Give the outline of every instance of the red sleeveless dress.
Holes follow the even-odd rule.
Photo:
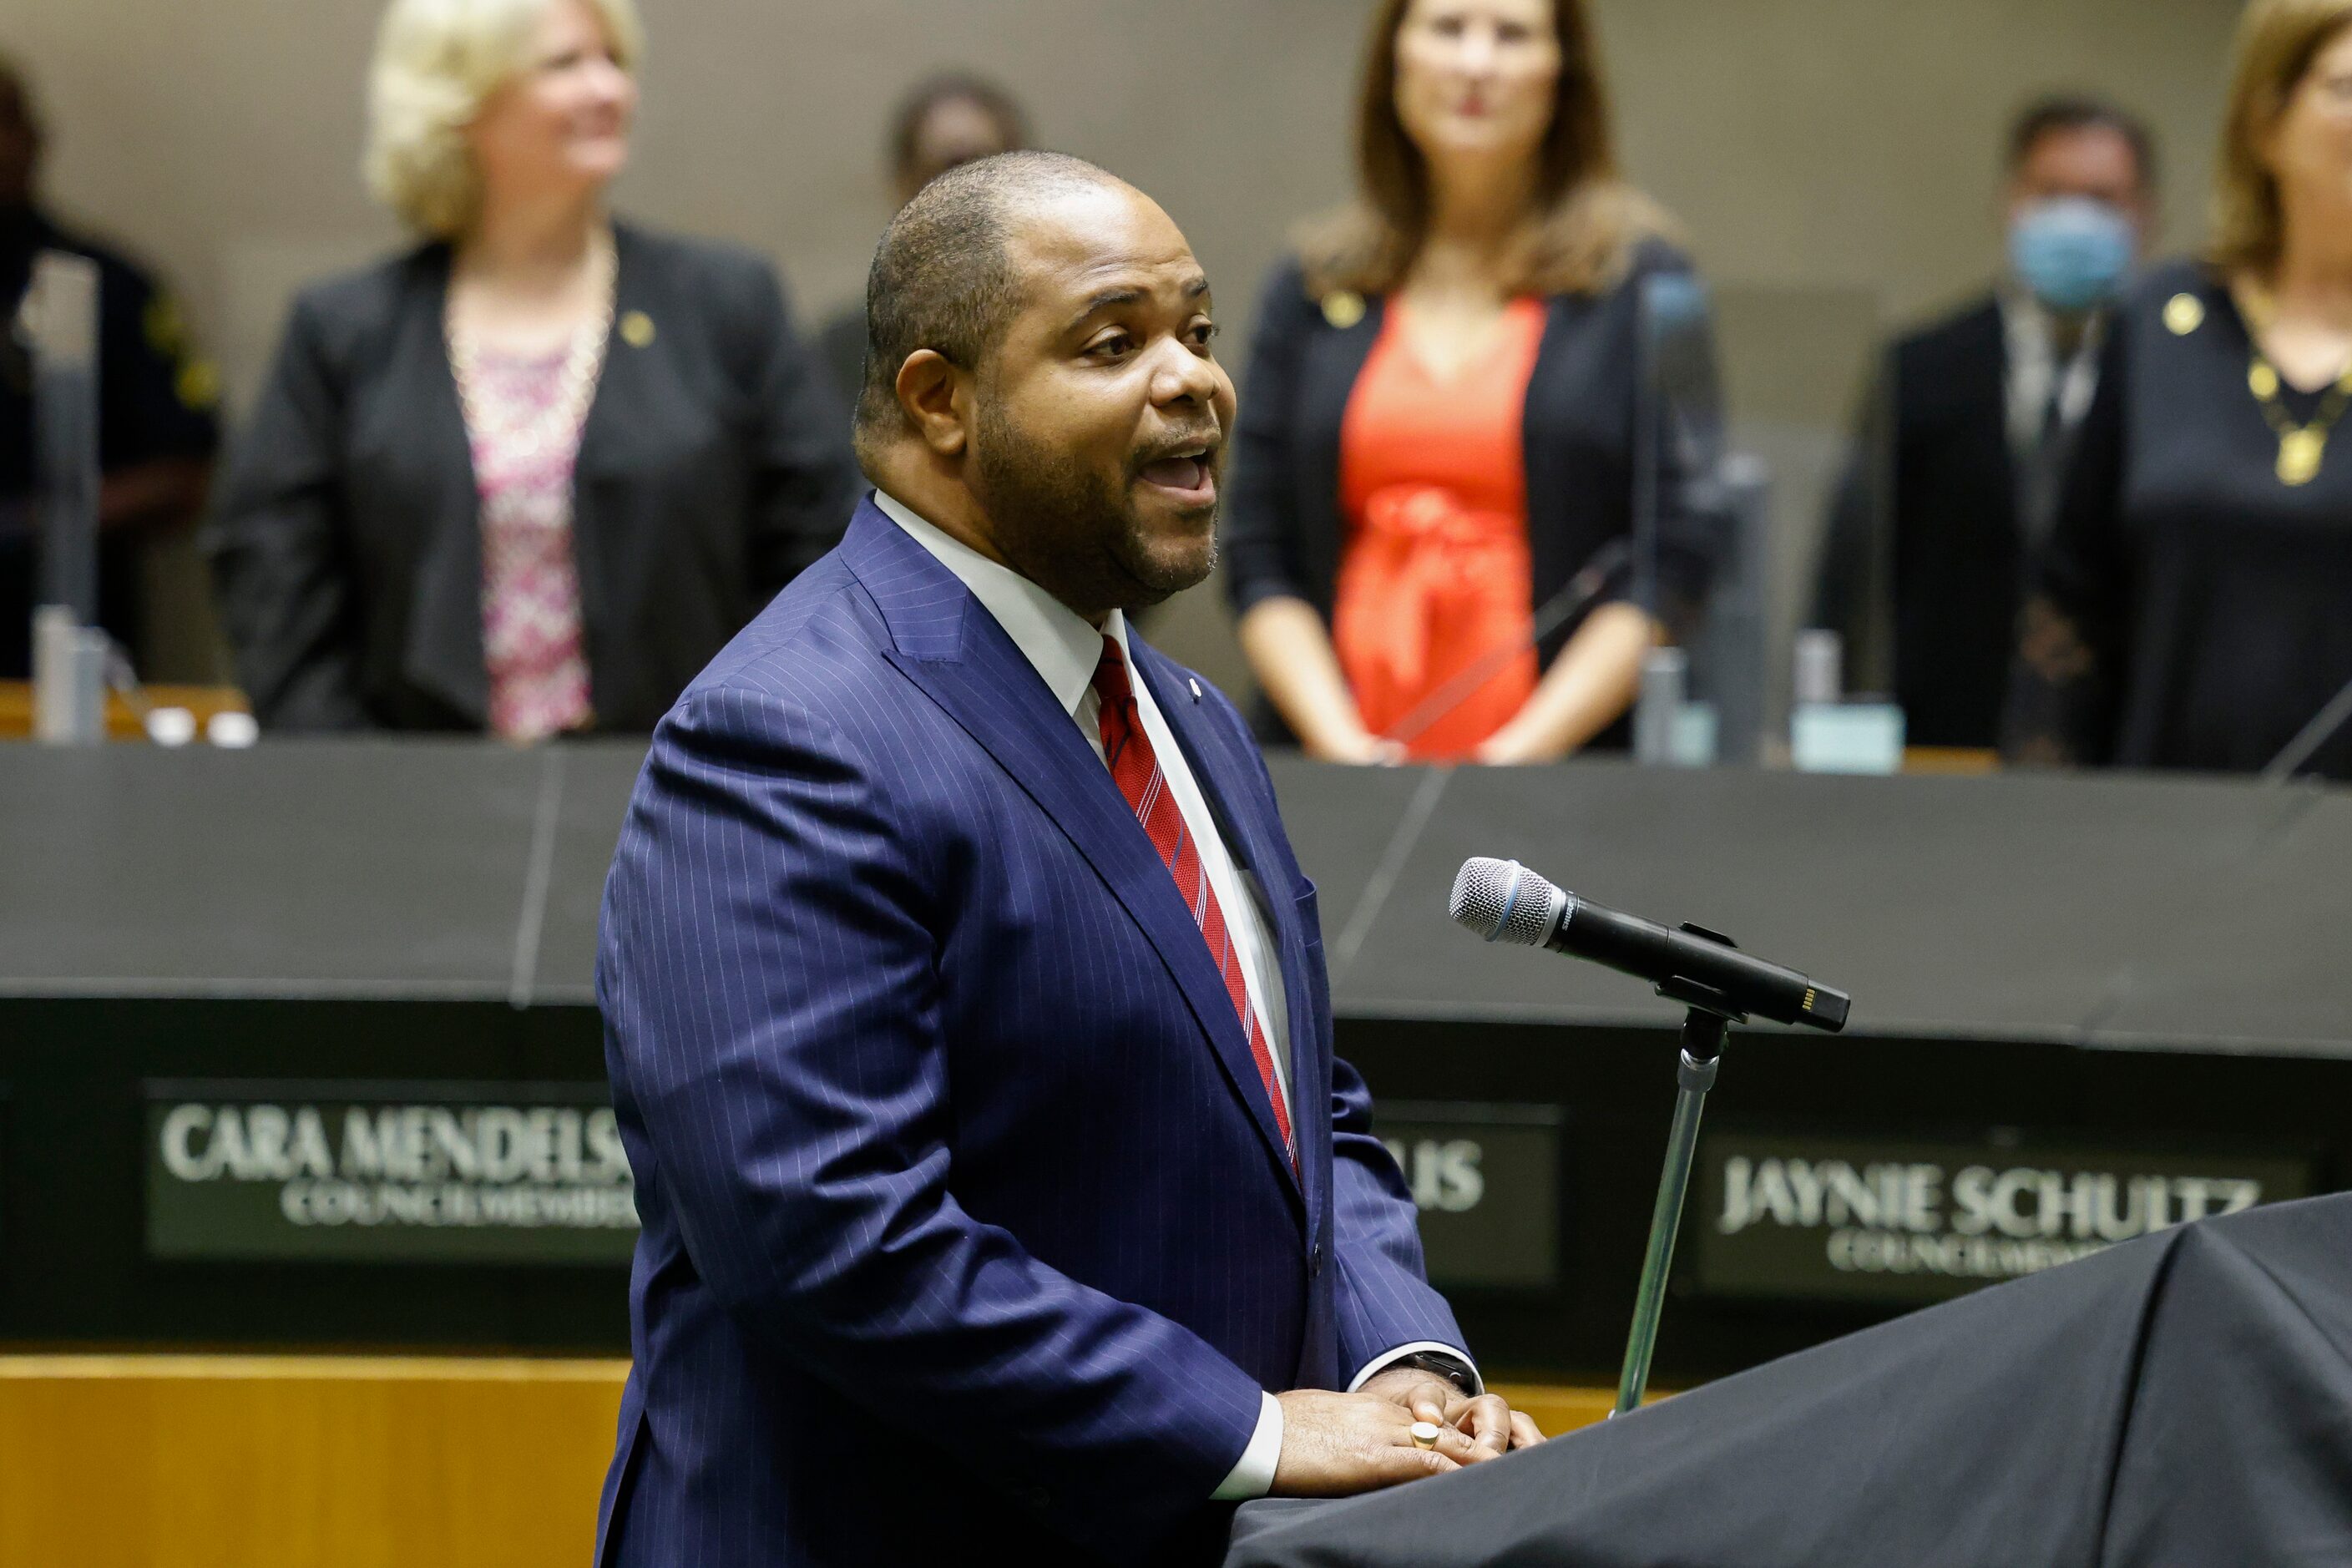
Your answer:
[[[1532,574],[1527,525],[1522,435],[1525,400],[1547,318],[1541,300],[1514,300],[1486,350],[1451,379],[1432,376],[1404,338],[1404,310],[1393,300],[1353,390],[1341,424],[1340,499],[1346,531],[1335,595],[1333,644],[1364,723],[1374,734],[1402,740],[1415,760],[1461,760],[1526,705],[1540,674],[1532,638]]]

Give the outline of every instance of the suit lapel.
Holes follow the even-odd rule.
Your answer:
[[[952,574],[867,500],[862,505],[841,548],[844,559],[873,595],[894,639],[885,657],[964,729],[1042,809],[1086,858],[1158,952],[1286,1180],[1297,1185],[1255,1063],[1223,981],[1170,873],[1104,766],[1030,662]]]
[[[392,359],[400,369],[415,438],[431,450],[439,503],[425,517],[412,592],[402,673],[415,685],[431,691],[478,723],[488,722],[489,696],[482,628],[482,560],[478,493],[469,437],[447,356],[443,321],[449,278],[449,253],[445,246],[419,251],[405,279]]]
[[[1999,543],[2013,550],[2023,547],[2023,479],[2009,434],[2008,391],[2011,368],[2006,320],[1997,299],[1987,305],[1969,329],[1976,340],[1968,354],[1968,407],[1980,412],[1984,422],[1979,446],[1997,465],[2003,497],[2012,503],[2004,515],[1985,520],[1982,526]],[[2053,389],[2063,378],[2066,366],[2053,354]]]
[[[1301,913],[1281,868],[1286,863],[1264,812],[1250,807],[1255,761],[1239,752],[1239,740],[1202,710],[1178,668],[1129,631],[1131,658],[1184,755],[1234,858],[1257,896],[1262,915],[1268,921],[1284,987],[1290,1051],[1289,1074],[1293,1122],[1299,1144],[1299,1171],[1307,1189],[1310,1226],[1320,1206],[1314,1201],[1317,1173],[1328,1167],[1328,1112],[1319,1102],[1326,1076],[1321,1043],[1313,1021],[1308,964],[1317,961],[1307,950]]]
[[[661,471],[667,454],[695,439],[692,431],[680,429],[674,410],[692,404],[693,396],[677,380],[674,346],[684,330],[681,316],[633,229],[616,223],[613,321],[583,425],[573,472],[572,543],[585,626],[626,625],[628,542],[618,531],[629,477]],[[590,649],[591,679],[611,663]]]

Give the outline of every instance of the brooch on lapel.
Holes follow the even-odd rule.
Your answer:
[[[1202,690],[1197,679],[1188,679],[1188,685],[1192,700],[1196,703],[1202,700]]]
[[[1367,309],[1366,302],[1360,294],[1351,289],[1338,289],[1326,294],[1320,301],[1321,310],[1328,323],[1335,329],[1345,331],[1355,326],[1363,320]]]

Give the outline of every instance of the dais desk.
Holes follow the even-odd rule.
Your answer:
[[[1488,1370],[1579,1384],[1613,1379],[1671,1098],[1673,1012],[1629,979],[1534,952],[1486,948],[1445,921],[1444,894],[1464,856],[1512,855],[1598,900],[1667,921],[1689,918],[1853,993],[1845,1037],[1737,1030],[1717,1093],[1657,1367],[1668,1385],[1708,1377],[2191,1210],[2343,1185],[2352,1152],[2352,969],[2338,958],[2352,912],[2352,800],[2338,791],[2193,779],[1929,776],[1874,779],[1645,771],[1607,762],[1499,772],[1350,771],[1277,759],[1274,773],[1299,856],[1318,882],[1341,1049],[1365,1071],[1423,1215],[1432,1259]],[[265,743],[248,752],[0,749],[0,1343],[29,1348],[325,1346],[608,1355],[625,1351],[625,1176],[610,1164],[593,972],[597,899],[640,751],[604,742],[524,751],[465,742]]]
[[[179,707],[190,710],[195,721],[199,737],[205,724],[215,713],[250,711],[243,694],[232,687],[162,685],[143,688],[144,700],[153,708]],[[34,728],[33,689],[28,683],[0,681],[0,741],[29,739]],[[119,694],[109,693],[107,707],[107,731],[110,740],[126,741],[145,739],[141,718]]]

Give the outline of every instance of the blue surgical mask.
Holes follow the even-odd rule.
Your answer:
[[[2087,310],[2113,297],[2128,273],[2136,248],[2137,230],[2131,219],[2108,202],[2078,196],[2035,201],[2019,209],[2009,229],[2009,254],[2013,271],[2037,299],[2052,310],[2069,314]]]

